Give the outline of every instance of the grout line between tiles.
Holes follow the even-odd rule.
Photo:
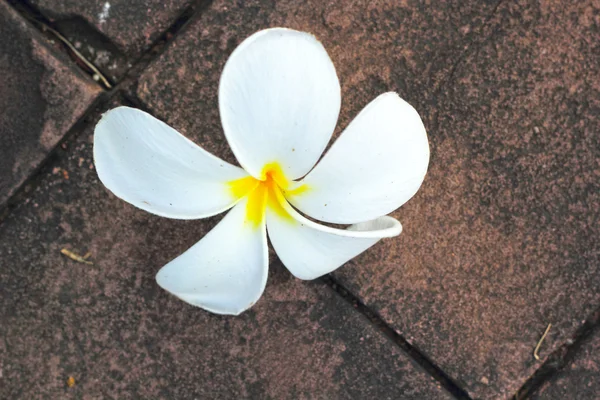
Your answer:
[[[569,339],[550,355],[546,360],[524,384],[512,398],[514,400],[523,400],[527,399],[533,394],[546,382],[552,379],[554,376],[571,363],[582,347],[595,333],[600,331],[600,308],[598,308],[583,324],[575,333],[571,339]]]
[[[330,274],[321,278],[322,281],[352,306],[358,312],[366,318],[384,335],[400,348],[413,360],[419,365],[441,385],[446,390],[457,399],[462,400],[471,400],[470,396],[439,367],[426,356],[413,346],[390,326],[376,313],[363,303],[353,294],[341,285]]]

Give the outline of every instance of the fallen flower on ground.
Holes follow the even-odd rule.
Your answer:
[[[384,238],[399,235],[402,229],[398,220],[386,215],[401,206],[417,192],[427,171],[429,150],[426,132],[418,113],[395,93],[383,93],[364,108],[317,164],[334,131],[341,104],[340,86],[333,64],[321,43],[311,34],[283,28],[261,30],[243,41],[230,57],[223,70],[219,88],[219,105],[224,133],[242,169],[212,155],[148,113],[128,107],[118,107],[106,113],[96,127],[94,139],[94,160],[100,180],[115,195],[139,208],[164,217],[182,219],[206,218],[231,209],[221,222],[200,241],[160,270],[156,278],[159,285],[185,302],[219,314],[239,314],[253,305],[263,293],[268,275],[267,231],[277,255],[293,275],[301,279],[314,279],[331,272]],[[351,224],[347,229],[338,229],[318,224],[302,214],[317,220],[338,224]]]

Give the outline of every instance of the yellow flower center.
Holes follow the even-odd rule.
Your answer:
[[[248,195],[248,200],[246,208],[246,222],[254,227],[259,227],[264,220],[267,206],[278,215],[289,222],[293,222],[294,220],[285,209],[284,205],[286,201],[284,194],[288,196],[299,195],[305,192],[310,188],[305,184],[292,190],[288,190],[291,183],[286,177],[278,163],[273,162],[266,165],[262,170],[260,180],[250,176],[228,182],[229,190],[234,197],[240,199]]]

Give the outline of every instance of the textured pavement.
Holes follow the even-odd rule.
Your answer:
[[[428,126],[432,150],[431,166],[423,186],[414,199],[395,214],[404,225],[403,237],[397,241],[386,241],[351,262],[352,266],[335,272],[335,277],[381,315],[408,340],[433,359],[475,398],[507,398],[516,392],[540,365],[532,357],[532,350],[548,323],[554,324],[541,354],[544,358],[572,336],[587,316],[600,306],[600,255],[598,248],[600,205],[600,120],[600,63],[592,63],[593,50],[585,38],[600,37],[598,26],[576,25],[582,34],[570,28],[567,17],[577,13],[576,6],[559,6],[563,18],[552,13],[547,5],[526,1],[502,3],[481,37],[467,50],[435,100],[436,119]]]
[[[0,399],[110,398],[511,399],[525,386],[533,399],[600,399],[598,381],[600,323],[591,317],[600,307],[600,121],[600,1],[575,2],[520,0],[451,2],[383,1],[324,2],[311,1],[111,2],[95,1],[31,0],[25,8],[0,3],[0,52],[0,207],[8,204],[0,218]],[[160,267],[199,240],[221,217],[200,221],[172,221],[147,214],[115,198],[97,180],[91,155],[93,126],[103,111],[122,104],[141,107],[167,122],[206,149],[235,163],[220,127],[216,87],[224,64],[232,50],[251,33],[275,25],[310,31],[322,41],[336,66],[342,88],[342,108],[336,136],[368,102],[382,92],[396,91],[419,111],[427,128],[432,154],[428,176],[415,198],[393,214],[404,224],[400,238],[385,240],[332,274],[332,280],[305,282],[294,279],[272,253],[269,280],[263,299],[240,317],[218,317],[175,300],[156,285],[153,277]],[[74,61],[25,21],[33,16],[61,32],[118,87],[106,93]],[[60,254],[62,248],[91,255],[92,265],[78,263]],[[532,352],[549,322],[552,326],[535,359]]]
[[[67,62],[67,58],[48,47],[40,35],[20,16],[5,3],[0,1],[0,94],[0,128],[2,143],[0,161],[0,206],[4,205],[6,201],[16,190],[35,170],[71,127],[82,115],[101,91],[100,87],[78,69]]]

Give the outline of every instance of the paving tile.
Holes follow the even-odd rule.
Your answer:
[[[90,60],[105,74],[114,81],[118,80],[137,58],[151,46],[178,18],[191,4],[198,2],[193,0],[37,0],[27,0],[55,24],[58,29]]]
[[[291,1],[280,1],[273,4],[266,1],[231,2],[214,1],[197,22],[179,36],[159,59],[152,64],[140,80],[135,93],[152,111],[203,146],[211,148],[213,152],[231,162],[235,162],[223,135],[218,113],[217,90],[220,73],[229,55],[242,40],[259,29],[276,26],[283,26],[312,32],[323,42],[333,60],[341,80],[343,101],[339,127],[344,127],[371,100],[380,93],[392,90],[397,91],[421,112],[428,128],[432,129],[437,122],[435,104],[439,87],[447,80],[467,45],[478,37],[484,22],[494,9],[496,2],[467,3],[463,2],[443,2],[433,7],[423,2],[356,1],[351,3],[307,1],[301,4]],[[383,271],[377,267],[386,261],[396,269],[399,261],[397,248],[405,243],[401,241],[389,241],[385,253],[375,251],[371,259],[363,259],[365,287],[373,290],[372,285],[388,279],[373,271]],[[404,303],[398,293],[388,292],[381,298],[381,302],[401,307]],[[359,292],[356,285],[352,290]]]
[[[531,396],[531,400],[560,400],[574,398],[578,400],[600,400],[600,331],[598,331],[589,342],[584,344],[575,357],[574,361],[568,365],[552,379],[544,384],[538,391]]]
[[[0,74],[0,136],[2,143],[0,147],[0,207],[39,165],[72,125],[79,119],[101,90],[97,85],[78,70],[70,66],[69,62],[49,48],[32,28],[4,2],[0,2]]]
[[[220,218],[198,221],[176,221],[150,215],[127,204],[109,193],[98,180],[92,162],[92,130],[90,126],[65,150],[59,150],[56,161],[43,169],[40,186],[0,224],[0,343],[0,398],[81,398],[86,399],[109,398],[315,398],[451,399],[444,390],[344,300],[322,283],[306,283],[292,278],[277,261],[273,262],[265,295],[252,309],[237,317],[216,316],[181,302],[158,287],[153,277],[160,267],[199,240]],[[91,251],[93,265],[77,263],[59,253],[63,247],[82,254]],[[67,387],[68,377],[74,377],[75,386]]]
[[[385,91],[397,91],[424,113],[437,88],[441,84],[462,52],[463,48],[494,8],[495,2],[486,1],[475,4],[459,1],[442,2],[433,7],[425,2],[407,1],[403,2],[362,0],[347,2],[295,1],[291,0],[279,1],[256,0],[235,2],[217,0],[213,2],[198,21],[179,35],[162,57],[150,66],[139,82],[137,94],[151,109],[200,143],[208,142],[220,144],[219,155],[233,159],[224,140],[219,118],[217,100],[218,81],[225,62],[236,46],[244,39],[256,31],[270,27],[282,26],[311,32],[324,44],[336,67],[342,88],[342,111],[339,124],[342,128],[371,100]]]
[[[543,357],[567,339],[600,301],[598,237],[598,115],[598,60],[588,38],[598,37],[593,3],[567,5],[560,2],[503,2],[487,25],[482,26],[497,3],[441,3],[433,7],[418,3],[356,2],[349,4],[277,2],[273,9],[258,1],[245,2],[243,6],[215,1],[196,24],[190,27],[141,78],[136,93],[153,111],[227,160],[234,160],[222,135],[217,106],[217,82],[225,60],[239,42],[254,31],[271,26],[284,26],[313,32],[324,44],[338,69],[344,98],[339,126],[344,127],[367,102],[383,91],[396,90],[422,114],[430,136],[432,155],[430,172],[420,193],[396,214],[405,225],[401,239],[387,240],[338,271],[334,276],[383,317],[386,321],[450,375],[475,398],[510,398],[540,364],[533,359],[532,350],[548,322],[555,324],[541,353]],[[583,8],[585,15],[573,20]]]
[[[487,30],[489,34],[467,52],[436,100],[437,118],[428,126],[432,151],[430,171],[419,194],[395,214],[405,227],[399,240],[385,241],[335,273],[335,277],[452,377],[475,398],[488,399],[510,398],[541,364],[531,354],[548,323],[554,324],[540,352],[542,359],[567,340],[600,303],[600,166],[600,121],[600,60],[590,38],[599,38],[598,2],[506,2],[501,5]],[[577,23],[565,23],[584,8],[588,17],[579,16]]]
[[[216,0],[197,23],[184,32],[140,79],[136,94],[149,108],[200,143],[215,149],[219,156],[234,161],[221,132],[217,102],[218,79],[226,58],[241,40],[261,27],[284,26],[309,31],[322,40],[337,68],[344,91],[340,127],[345,126],[367,102],[383,91],[396,90],[420,111],[430,134],[432,150],[431,171],[421,192],[398,215],[406,228],[401,238],[385,241],[334,275],[389,323],[477,398],[509,398],[538,366],[530,354],[549,320],[556,323],[547,343],[553,348],[573,330],[599,300],[593,260],[598,258],[592,239],[597,231],[598,198],[593,186],[597,172],[593,119],[595,93],[587,82],[593,75],[581,53],[588,43],[575,41],[556,19],[557,12],[540,9],[537,4],[503,4],[488,26],[482,26],[497,3],[440,3],[434,7],[414,2],[303,3],[277,2],[272,9],[259,0],[237,5]],[[581,83],[582,98],[570,87],[571,83]],[[568,13],[560,3],[544,4]]]

